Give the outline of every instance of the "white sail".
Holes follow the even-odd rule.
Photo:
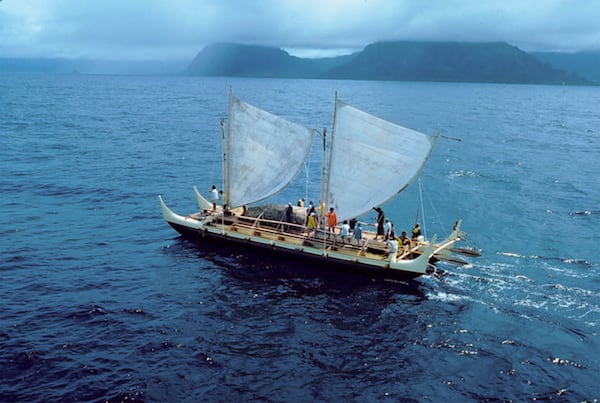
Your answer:
[[[435,140],[424,134],[383,120],[346,104],[336,99],[327,188],[325,199],[329,207],[334,207],[339,221],[357,217],[382,204],[401,191],[418,175],[429,156]]]
[[[300,170],[310,150],[314,135],[314,131],[269,113],[242,101],[230,94],[230,104],[227,136],[224,142],[225,162],[225,202],[231,207],[236,207],[262,200],[277,193],[290,183]]]

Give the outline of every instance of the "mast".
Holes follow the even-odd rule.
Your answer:
[[[334,147],[336,124],[337,102],[338,102],[337,91],[335,91],[334,96],[334,107],[333,118],[331,139],[330,144],[330,149],[329,162],[331,164]],[[329,200],[330,196],[329,184],[330,180],[330,174],[331,170],[328,168],[326,174],[324,173],[326,176],[326,180],[322,182],[322,186],[325,186],[325,193],[323,196],[323,200],[325,204],[327,209],[332,201]],[[324,156],[325,154],[325,145],[324,147]],[[325,163],[325,155],[324,158],[324,165]]]
[[[321,134],[322,140],[322,157],[321,178],[320,195],[318,208],[321,208],[325,202],[326,188],[327,175],[326,156],[326,141],[327,131],[324,127]],[[325,212],[321,210],[321,214],[322,216]]]
[[[231,122],[233,99],[233,95],[231,87],[230,89],[229,95],[228,112],[228,118],[227,133],[225,133],[224,125],[222,119],[221,122],[222,142],[223,162],[223,203],[224,207],[229,205],[230,185],[230,166],[231,164],[229,158],[229,146],[231,139]]]

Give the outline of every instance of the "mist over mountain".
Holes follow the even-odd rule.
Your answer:
[[[531,54],[543,61],[551,64],[556,68],[576,73],[579,75],[596,83],[600,83],[600,52],[557,53],[559,52],[536,52]]]
[[[322,59],[304,59],[292,56],[281,49],[269,47],[226,43],[210,45],[202,50],[187,68],[186,73],[191,75],[216,76],[350,79],[359,80],[422,81],[511,83],[534,84],[560,84],[583,85],[595,84],[591,78],[583,77],[572,70],[564,71],[556,68],[551,64],[504,42],[485,43],[400,41],[372,43],[360,52],[346,56]]]
[[[213,76],[263,77],[284,78],[321,78],[330,70],[350,60],[353,56],[344,56],[331,58],[309,59],[292,56],[282,49],[271,47],[230,43],[221,43],[208,46],[199,52],[185,72],[190,75]]]

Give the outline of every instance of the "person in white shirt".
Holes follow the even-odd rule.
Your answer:
[[[398,249],[398,241],[395,239],[391,238],[386,241],[386,243],[389,248],[389,261],[391,262],[395,262],[396,260]]]
[[[215,185],[213,185],[211,191],[211,201],[213,205],[213,210],[216,211],[217,207],[217,203],[219,199],[219,194],[217,189]]]
[[[384,240],[389,240],[392,227],[392,226],[391,222],[387,219],[386,219],[383,225],[383,230]]]
[[[342,224],[341,225],[341,231],[340,236],[341,234],[342,243],[346,243],[346,239],[347,241],[349,239],[349,235],[350,227],[347,220],[344,220]]]

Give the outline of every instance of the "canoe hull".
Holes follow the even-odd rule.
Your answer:
[[[285,260],[301,261],[327,269],[387,278],[407,280],[436,272],[435,268],[429,264],[428,258],[432,251],[431,247],[418,258],[393,262],[381,256],[374,258],[356,252],[356,247],[352,248],[347,245],[323,245],[323,241],[284,233],[274,234],[262,229],[254,230],[243,229],[230,225],[224,225],[220,223],[221,215],[205,217],[192,216],[184,217],[173,213],[160,198],[164,218],[171,227],[185,238],[196,243],[225,245],[237,248],[245,253],[262,254],[274,255]]]
[[[375,265],[368,265],[346,260],[337,259],[328,255],[307,253],[306,250],[285,249],[268,243],[259,243],[248,240],[233,237],[225,235],[215,234],[210,232],[188,227],[174,223],[168,224],[184,238],[189,241],[203,246],[208,245],[230,246],[244,252],[245,254],[250,253],[257,257],[261,256],[261,252],[268,252],[270,256],[276,256],[283,261],[293,261],[296,263],[301,262],[329,270],[341,271],[358,275],[364,275],[394,279],[399,280],[410,280],[423,275],[431,274],[435,271],[434,267],[428,268],[425,273],[421,273],[387,268]]]

